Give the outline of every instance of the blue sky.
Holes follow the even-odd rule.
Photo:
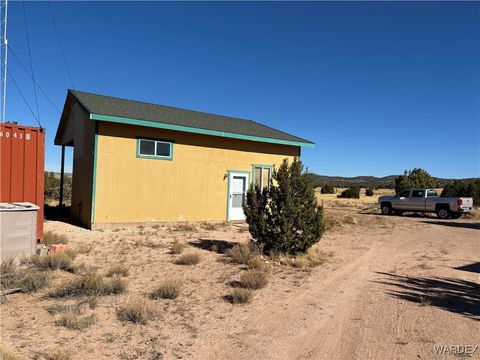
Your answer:
[[[345,176],[366,175],[382,176],[401,173],[405,168],[422,167],[436,177],[480,177],[480,58],[480,4],[476,2],[389,2],[232,3],[92,2],[50,2],[76,89],[197,110],[251,119],[316,142],[316,149],[303,149],[302,158],[310,170],[320,174]],[[61,110],[67,89],[71,87],[56,38],[46,2],[25,2],[35,79]],[[59,170],[60,148],[52,145],[60,115],[38,91],[41,124],[47,129],[46,169]],[[22,3],[15,1],[9,7],[9,45],[24,64],[29,67],[27,44]],[[10,78],[8,84],[7,119],[31,126],[37,124]],[[35,106],[31,81],[11,54],[9,68],[34,110]],[[72,156],[68,151],[67,166],[71,168]]]

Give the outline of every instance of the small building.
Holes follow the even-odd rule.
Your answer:
[[[285,158],[290,160],[301,155],[301,147],[315,147],[312,142],[252,121],[158,105],[77,91],[69,90],[55,138],[55,145],[62,145],[62,175],[66,145],[73,147],[73,167],[71,215],[89,228],[98,228],[136,223],[219,221],[244,220],[242,202],[251,182],[265,187],[271,177],[274,166],[278,166]]]

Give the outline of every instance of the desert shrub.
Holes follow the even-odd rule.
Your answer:
[[[99,296],[117,294],[123,293],[126,289],[126,283],[120,277],[116,276],[107,280],[106,280],[100,275],[96,273],[89,273],[86,275],[80,276],[72,280],[67,281],[55,292],[49,295],[53,297],[80,296]]]
[[[177,240],[174,240],[170,246],[170,252],[173,254],[181,254],[185,248],[185,244],[180,242]]]
[[[44,245],[49,246],[53,244],[67,244],[68,242],[68,238],[63,234],[58,234],[52,231],[45,231],[43,235],[43,241]]]
[[[33,255],[31,258],[32,263],[40,270],[46,271],[47,270],[56,270],[58,269],[67,270],[71,269],[72,265],[72,259],[70,254],[64,253],[48,253],[50,254],[38,255]]]
[[[227,255],[230,257],[233,262],[240,264],[247,264],[253,259],[257,257],[261,254],[261,247],[253,242],[246,242],[239,244],[235,244],[232,248],[227,251]]]
[[[255,243],[263,246],[263,250],[268,253],[273,252],[280,252],[293,254],[305,251],[314,244],[319,241],[325,229],[323,222],[323,208],[317,204],[312,176],[304,172],[302,162],[296,158],[291,164],[285,159],[278,169],[273,172],[273,179],[270,188],[251,187],[247,194],[247,198],[243,206],[250,232]]]
[[[470,180],[456,180],[451,183],[446,185],[442,191],[441,196],[452,197],[473,197],[474,206],[480,206],[480,178]]]
[[[358,187],[350,187],[337,196],[339,198],[352,198],[359,199],[360,197],[360,188]]]
[[[120,320],[125,321],[130,321],[139,324],[146,324],[150,320],[155,319],[158,313],[158,309],[155,304],[148,301],[144,299],[139,299],[137,300],[131,300],[125,303],[117,309],[117,315]]]
[[[0,271],[0,275],[8,274],[13,273],[16,271],[17,267],[16,261],[14,257],[11,257],[9,256],[2,259],[1,258]]]
[[[54,323],[58,326],[63,326],[70,329],[75,330],[83,330],[87,328],[97,322],[97,317],[95,314],[85,315],[84,316],[73,313],[66,313],[59,317]]]
[[[297,255],[294,260],[293,266],[300,268],[313,267],[324,264],[332,254],[323,252],[317,249],[309,249],[308,253]]]
[[[368,187],[365,191],[365,195],[368,196],[374,196],[374,192],[373,189],[369,188]]]
[[[399,176],[395,181],[395,188],[396,194],[403,190],[413,188],[435,188],[437,185],[436,180],[426,171],[419,168],[415,168],[409,171],[405,170],[403,175]]]
[[[151,296],[154,299],[174,299],[178,297],[180,295],[181,291],[181,285],[178,281],[172,280],[167,280],[163,282],[162,282],[158,288],[154,290]]]
[[[21,287],[23,292],[32,293],[30,292],[35,292],[48,286],[51,280],[50,274],[43,272],[35,271],[31,271],[25,273],[21,278],[19,282],[19,287]]]
[[[235,288],[230,295],[226,296],[226,299],[233,304],[243,304],[248,303],[252,300],[253,296],[253,291],[249,289],[243,288]]]
[[[334,194],[335,190],[332,184],[328,183],[324,183],[326,184],[322,187],[321,188],[321,194]]]
[[[90,253],[93,249],[94,248],[93,244],[89,243],[82,243],[75,247],[75,249],[76,253],[81,254],[86,254]]]
[[[54,172],[44,172],[44,196],[46,200],[58,200],[60,192],[60,176],[57,177]],[[68,175],[64,176],[63,192],[64,200],[71,200],[72,184],[72,177]]]
[[[106,276],[111,277],[117,275],[115,276],[127,277],[129,274],[129,269],[126,265],[118,264],[110,267],[106,274]]]
[[[254,269],[266,271],[268,269],[268,265],[267,264],[264,260],[259,257],[255,257],[248,260],[247,264],[249,268]]]
[[[265,271],[257,270],[248,270],[241,275],[240,280],[241,283],[244,288],[250,289],[254,290],[262,288],[268,283],[268,275]]]
[[[196,252],[187,252],[182,254],[176,259],[175,263],[179,265],[194,265],[200,262],[201,258],[200,254]]]
[[[205,230],[212,231],[217,229],[219,225],[214,223],[208,223],[206,222],[202,224],[202,228]]]

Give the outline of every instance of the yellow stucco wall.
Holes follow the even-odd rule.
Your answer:
[[[94,224],[145,222],[197,221],[225,221],[228,183],[227,170],[252,171],[252,164],[279,165],[284,158],[292,159],[299,154],[299,147],[255,142],[180,132],[104,122],[99,122],[97,146],[95,203],[94,208]],[[165,160],[136,158],[137,137],[143,137],[174,141],[173,160]]]

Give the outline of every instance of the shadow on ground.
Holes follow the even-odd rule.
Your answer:
[[[200,249],[214,252],[224,254],[228,252],[233,246],[237,244],[236,242],[224,240],[208,239],[202,239],[202,238],[195,241],[190,241],[189,244]]]
[[[86,227],[78,221],[72,218],[70,211],[71,207],[69,206],[51,206],[45,203],[44,208],[44,215],[46,220],[58,221],[81,227]]]
[[[416,303],[426,306],[434,306],[451,312],[458,313],[475,320],[480,321],[480,284],[465,280],[446,278],[433,278],[411,277],[401,276],[389,273],[376,272],[387,277],[384,281],[375,281],[392,287],[386,292],[391,296],[400,299]]]
[[[457,267],[452,268],[458,270],[459,270],[476,273],[480,273],[480,262],[477,262]]]
[[[457,222],[450,221],[446,220],[448,221],[421,221],[426,224],[431,224],[444,226],[455,227],[473,229],[480,230],[480,223]]]

